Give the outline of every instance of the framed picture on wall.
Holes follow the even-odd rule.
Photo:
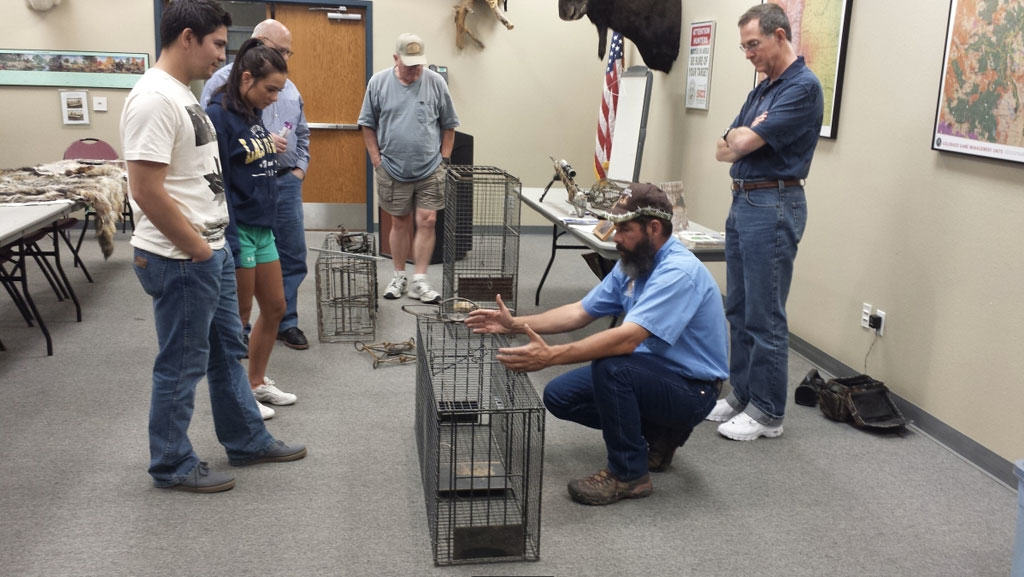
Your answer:
[[[836,138],[837,134],[845,56],[852,0],[771,0],[784,9],[791,23],[792,43],[798,55],[803,56],[808,67],[815,73],[822,85],[824,101],[824,114],[820,137]]]
[[[0,49],[0,85],[55,86],[114,88],[132,88],[149,66],[149,55],[145,53],[123,53]]]
[[[88,92],[83,91],[60,91],[62,122],[64,124],[89,124]]]
[[[1021,30],[1009,23],[1019,23],[1024,15],[1024,4],[1018,0],[1002,0],[983,3],[961,0],[952,0],[951,4],[931,149],[1024,163],[1024,133],[1021,129],[1021,96],[1024,92],[1024,79],[1020,72],[1024,67],[1024,56],[1019,47]]]

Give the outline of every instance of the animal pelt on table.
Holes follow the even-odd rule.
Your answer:
[[[455,14],[454,18],[456,26],[456,46],[460,50],[464,47],[465,41],[467,35],[482,50],[485,46],[468,27],[465,22],[467,15],[473,12],[472,6],[475,0],[460,0],[458,4],[454,7]],[[497,19],[509,30],[513,29],[514,27],[507,18],[502,10],[498,5],[499,0],[485,0]]]
[[[73,160],[66,160],[37,166],[12,169],[0,169],[0,203],[16,203],[61,200],[72,200],[88,204],[96,213],[97,237],[105,259],[113,253],[113,241],[117,221],[122,218],[121,213],[126,191],[125,169],[115,163],[85,163]]]

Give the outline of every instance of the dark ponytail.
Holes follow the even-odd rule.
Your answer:
[[[281,54],[258,38],[250,38],[243,43],[236,55],[233,66],[227,81],[217,92],[224,92],[224,101],[225,107],[243,116],[249,121],[255,121],[258,113],[245,103],[241,93],[242,74],[249,71],[255,82],[276,72],[287,73],[287,64]]]

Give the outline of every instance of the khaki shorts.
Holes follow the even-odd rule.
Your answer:
[[[375,180],[377,185],[379,206],[391,215],[402,216],[412,213],[414,207],[436,211],[444,209],[444,182],[446,171],[443,164],[438,167],[434,173],[418,181],[408,182],[398,181],[389,175],[382,164],[374,168]]]

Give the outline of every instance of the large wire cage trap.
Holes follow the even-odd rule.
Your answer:
[[[451,165],[446,173],[445,196],[443,268],[443,298],[448,299],[458,297],[476,302],[482,306],[495,305],[497,293],[509,308],[515,311],[518,288],[517,284],[520,232],[520,200],[521,184],[519,180],[498,168],[487,166]]]
[[[375,335],[377,306],[377,251],[374,235],[363,232],[349,232],[341,231],[327,233],[316,261],[316,278],[318,334],[320,342],[340,342],[366,340],[373,340]]]
[[[506,370],[495,358],[498,347],[508,345],[505,336],[473,334],[464,324],[439,315],[417,316],[416,437],[435,565],[446,565],[476,562],[538,560],[540,541],[540,504],[543,460],[544,408],[526,374]]]

